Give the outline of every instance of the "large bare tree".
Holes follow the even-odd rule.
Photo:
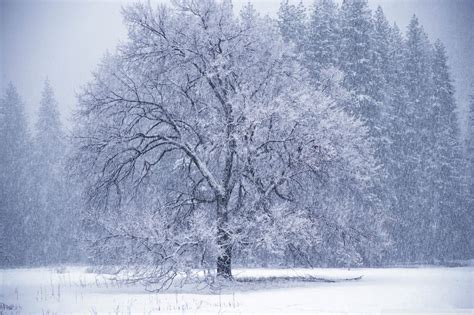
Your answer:
[[[318,244],[322,227],[330,225],[352,239],[371,238],[364,231],[344,225],[357,217],[366,216],[377,222],[378,213],[368,209],[351,216],[350,210],[357,198],[365,198],[364,193],[373,183],[371,179],[377,168],[366,127],[337,108],[338,99],[345,96],[337,83],[341,78],[337,71],[328,74],[324,91],[316,91],[307,84],[307,77],[293,48],[282,40],[272,20],[259,17],[250,5],[243,9],[240,16],[235,16],[230,1],[174,1],[174,7],[160,6],[156,9],[138,3],[123,10],[130,37],[115,54],[105,57],[94,78],[81,94],[76,137],[78,144],[77,165],[87,179],[89,205],[85,221],[96,236],[93,240],[94,248],[112,257],[121,255],[125,266],[142,266],[135,269],[134,279],[167,284],[181,272],[196,267],[217,266],[217,276],[232,278],[231,263],[233,252],[249,250],[292,251]],[[322,207],[318,191],[324,189],[334,196],[343,189],[348,197]],[[368,231],[375,226],[363,226]]]

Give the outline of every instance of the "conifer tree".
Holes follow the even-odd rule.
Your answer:
[[[297,47],[302,48],[305,42],[306,22],[306,10],[301,0],[298,5],[290,4],[288,0],[282,0],[278,13],[278,20],[277,20],[280,31],[283,37],[286,41],[294,43]]]
[[[404,140],[403,183],[406,189],[404,193],[400,194],[401,202],[399,209],[403,213],[405,232],[400,240],[404,244],[411,242],[412,246],[407,247],[408,252],[403,255],[403,260],[416,261],[422,261],[426,256],[426,250],[429,237],[426,232],[430,229],[430,223],[427,217],[432,216],[433,202],[431,195],[432,186],[430,182],[430,166],[433,153],[432,111],[431,96],[432,92],[431,71],[431,45],[425,32],[414,15],[408,27],[406,44],[404,68],[404,85],[407,92],[407,105],[404,109],[405,123]]]
[[[465,173],[464,180],[466,187],[465,191],[466,193],[464,198],[466,207],[467,214],[466,225],[467,229],[465,231],[466,236],[463,240],[469,240],[464,242],[467,247],[463,257],[464,259],[469,258],[474,256],[474,240],[472,236],[474,232],[474,218],[472,214],[474,207],[474,95],[470,95],[469,111],[467,137],[466,157],[464,161],[465,167],[464,166]]]
[[[474,205],[474,95],[470,95],[469,114],[469,120],[468,127],[469,125],[468,134],[468,139],[467,159],[467,163],[470,169],[470,175],[467,182],[468,184],[468,189],[470,198],[469,199],[471,205],[470,209],[473,209]]]
[[[23,103],[14,86],[10,84],[7,89],[4,97],[0,102],[0,219],[0,244],[0,265],[21,265],[25,263],[25,254],[28,244],[25,234],[25,225],[28,220],[27,213],[33,198],[28,175],[30,171],[30,149],[31,141],[24,112]]]
[[[397,25],[395,24],[390,28],[389,39],[389,50],[385,74],[387,93],[382,111],[381,126],[383,126],[381,134],[382,139],[381,143],[385,149],[385,155],[383,161],[386,178],[384,183],[386,191],[388,191],[387,198],[388,206],[390,210],[391,218],[389,228],[394,244],[391,249],[387,254],[387,259],[396,259],[402,256],[404,247],[398,242],[405,236],[404,221],[405,223],[404,212],[400,210],[406,197],[405,184],[404,186],[405,169],[404,169],[406,158],[404,150],[405,142],[407,97],[404,82],[404,73],[405,43],[402,35]]]
[[[435,202],[432,211],[433,213],[431,227],[432,236],[431,257],[454,259],[453,253],[463,252],[463,233],[466,229],[465,223],[468,216],[465,207],[461,173],[462,165],[462,150],[460,142],[460,134],[459,125],[456,113],[456,105],[454,97],[454,88],[447,63],[447,55],[444,45],[438,40],[434,45],[432,72],[433,76],[433,95],[432,104],[433,108],[432,129],[435,134],[432,138],[434,150],[429,171],[432,178],[433,191],[431,199]]]
[[[470,170],[470,177],[468,183],[471,199],[474,194],[474,95],[470,96],[469,110],[468,131],[467,158],[467,162],[469,166]]]
[[[371,38],[373,74],[373,84],[371,94],[375,101],[379,103],[379,106],[383,106],[380,103],[387,103],[390,92],[388,89],[388,77],[392,71],[394,61],[390,57],[390,50],[391,28],[387,20],[381,7],[379,6],[375,12],[373,20],[374,25],[373,34]]]
[[[32,264],[45,264],[56,263],[69,260],[73,254],[75,243],[75,216],[70,210],[74,208],[69,205],[69,199],[75,187],[68,182],[64,166],[66,155],[65,135],[62,129],[58,107],[53,90],[48,80],[46,79],[38,113],[36,128],[34,160],[35,169],[34,173],[37,195],[36,208],[30,213],[34,219],[28,228],[32,245],[28,255],[28,261]]]
[[[375,114],[375,110],[372,98],[373,86],[373,67],[371,63],[372,57],[371,37],[373,29],[371,21],[371,14],[366,0],[350,1],[345,0],[342,4],[340,14],[341,34],[341,54],[340,67],[345,73],[345,86],[356,94],[356,98],[357,104],[351,104],[356,107],[350,109],[367,121],[370,126],[371,122],[370,118]]]
[[[251,2],[248,2],[247,4],[243,6],[240,12],[240,17],[247,28],[250,28],[255,27],[256,23],[254,22],[259,18],[259,14],[254,7]]]
[[[305,51],[305,62],[308,69],[311,73],[312,78],[317,82],[319,81],[321,69],[338,66],[339,31],[338,20],[338,10],[337,6],[333,0],[317,0],[315,3],[310,15],[307,32],[307,45]]]

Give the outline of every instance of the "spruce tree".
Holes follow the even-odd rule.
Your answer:
[[[402,259],[412,261],[423,261],[426,257],[427,249],[431,236],[429,232],[431,224],[429,218],[433,216],[432,210],[434,205],[431,194],[432,188],[430,169],[432,164],[433,146],[433,138],[432,121],[433,113],[431,101],[432,87],[431,76],[431,45],[426,34],[414,15],[408,27],[406,44],[404,68],[404,85],[407,92],[407,103],[405,109],[404,145],[403,182],[405,189],[404,193],[400,195],[401,201],[399,210],[404,212],[402,223],[406,231],[400,240],[401,244],[407,251]],[[412,246],[405,246],[411,242]]]
[[[296,5],[290,4],[288,0],[283,0],[280,4],[277,21],[281,34],[285,41],[294,43],[300,50],[305,44],[306,22],[306,9],[301,1]]]
[[[315,3],[310,15],[307,32],[307,36],[305,54],[305,62],[307,67],[310,72],[311,76],[317,83],[320,79],[320,73],[322,69],[338,66],[339,56],[339,37],[338,14],[338,10],[337,6],[333,0],[318,0]]]
[[[247,4],[243,6],[240,12],[240,18],[242,19],[242,23],[248,28],[250,28],[254,27],[255,23],[259,16],[259,14],[254,7],[251,2],[248,2]]]
[[[0,102],[0,218],[0,261],[0,265],[21,265],[25,263],[25,253],[29,244],[25,234],[25,224],[29,219],[28,214],[33,198],[34,191],[30,189],[31,153],[29,149],[31,145],[23,103],[14,86],[10,84],[7,89],[4,97]]]
[[[382,103],[387,103],[389,97],[390,91],[388,91],[388,81],[392,71],[394,59],[391,59],[390,50],[391,28],[387,20],[381,7],[379,6],[375,12],[373,20],[374,25],[373,34],[371,37],[372,55],[373,75],[373,82],[371,94],[375,101]]]
[[[463,164],[459,125],[456,113],[456,105],[454,97],[454,88],[447,63],[447,57],[444,45],[438,40],[434,45],[432,72],[433,72],[433,111],[434,151],[432,162],[431,172],[433,179],[433,194],[432,198],[435,202],[433,209],[435,214],[432,219],[432,239],[431,257],[454,259],[461,253],[466,251],[463,245],[463,239],[466,229],[465,223],[468,215],[465,209],[467,205],[465,204],[462,184],[463,180],[461,172]]]
[[[38,119],[36,125],[35,150],[35,170],[36,190],[38,194],[37,208],[34,213],[35,223],[29,226],[32,243],[36,243],[31,248],[28,258],[31,264],[43,264],[56,263],[70,259],[73,252],[75,231],[75,215],[71,211],[69,201],[73,188],[67,180],[67,176],[64,168],[66,155],[65,135],[62,129],[58,107],[53,90],[48,80],[46,79],[38,113]]]
[[[406,111],[407,99],[406,90],[404,84],[404,67],[403,69],[405,43],[402,35],[397,25],[395,23],[390,29],[388,36],[389,45],[387,62],[384,66],[386,71],[384,75],[386,82],[386,90],[385,101],[383,105],[381,121],[381,135],[382,139],[381,144],[385,150],[382,162],[383,162],[386,176],[384,182],[387,193],[387,202],[392,218],[389,222],[389,230],[394,243],[390,250],[386,255],[386,259],[391,260],[400,258],[404,246],[397,242],[405,236],[404,221],[404,213],[400,208],[404,205],[403,201],[406,197],[404,181],[404,166],[406,159],[404,152],[406,124]]]
[[[474,217],[472,214],[474,207],[474,95],[470,96],[468,125],[467,138],[467,145],[465,163],[466,167],[464,169],[466,170],[464,180],[466,187],[466,195],[465,200],[467,215],[468,220],[466,225],[467,227],[466,234],[468,235],[465,239],[469,240],[465,242],[468,247],[465,253],[464,258],[470,258],[474,256],[474,239],[472,236],[474,233]]]
[[[352,109],[370,124],[375,111],[374,105],[372,99],[373,72],[371,38],[373,27],[371,21],[371,14],[366,0],[350,1],[344,0],[340,12],[341,42],[341,52],[340,67],[345,73],[345,87],[352,91],[356,94],[356,100],[359,103],[352,105],[357,107]]]
[[[474,95],[471,95],[470,98],[469,109],[468,132],[467,139],[468,137],[467,152],[467,163],[469,167],[470,171],[470,175],[468,183],[471,199],[473,198],[474,194]]]

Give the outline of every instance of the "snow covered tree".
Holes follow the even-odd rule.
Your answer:
[[[248,2],[247,4],[243,6],[240,12],[240,16],[242,20],[243,27],[250,28],[252,28],[255,24],[258,18],[259,18],[259,14],[253,6],[251,2]]]
[[[467,201],[468,208],[471,212],[470,217],[472,221],[472,210],[474,207],[474,95],[471,95],[470,98],[469,110],[468,131],[467,162],[468,169],[467,176]],[[474,242],[471,238],[469,255],[473,256],[474,250]],[[471,228],[468,230],[472,236],[472,227],[474,224],[470,224]]]
[[[30,169],[30,149],[31,143],[22,102],[14,86],[10,84],[7,89],[5,95],[1,100],[0,105],[0,219],[0,265],[20,265],[25,263],[25,254],[28,244],[25,234],[25,223],[34,191],[30,189],[29,173]]]
[[[465,172],[464,181],[466,184],[464,203],[467,213],[467,217],[465,217],[465,226],[466,228],[463,240],[466,246],[463,259],[473,257],[474,253],[474,240],[472,239],[474,222],[473,221],[472,210],[474,207],[474,95],[470,96],[469,110],[468,114],[469,116],[468,121],[467,140],[465,164]]]
[[[470,222],[466,203],[464,202],[465,194],[461,172],[463,166],[459,124],[456,112],[456,105],[454,97],[454,88],[448,68],[446,51],[444,46],[439,40],[435,42],[432,62],[433,84],[433,92],[432,101],[433,111],[432,124],[434,148],[432,156],[432,164],[429,170],[433,185],[432,198],[434,204],[432,208],[431,223],[431,241],[435,243],[430,246],[429,256],[439,259],[458,259],[460,254],[468,252],[468,242],[464,241],[470,237],[466,233],[469,229]]]
[[[386,72],[381,63],[387,52],[388,47],[386,41],[378,41],[380,36],[388,35],[388,30],[382,10],[377,10],[374,28],[371,12],[366,0],[343,1],[340,12],[340,49],[341,53],[339,65],[344,74],[344,86],[352,93],[352,100],[346,104],[346,110],[364,121],[367,125],[376,147],[376,156],[382,163],[384,158],[384,145],[381,135],[383,127],[382,113],[385,100],[386,86],[384,77]],[[382,177],[383,169],[380,174]],[[382,190],[379,194],[383,194]]]
[[[397,108],[403,100],[401,98],[403,93],[401,90],[402,86],[400,78],[400,69],[403,60],[401,56],[403,50],[403,46],[401,36],[397,30],[391,28],[380,5],[375,12],[372,20],[373,28],[370,40],[371,59],[372,71],[371,69],[370,97],[369,101],[374,109],[371,113],[372,116],[367,117],[369,124],[372,128],[371,133],[376,144],[376,156],[383,166],[380,171],[380,179],[382,183],[380,188],[377,192],[383,202],[385,208],[390,210],[390,214],[394,214],[395,206],[394,189],[393,182],[396,177],[393,176],[394,168],[394,162],[397,163],[396,158],[398,153],[395,149],[395,140],[398,136],[397,124],[399,125]]]
[[[305,45],[306,37],[306,10],[301,0],[298,5],[290,4],[288,0],[282,0],[279,8],[278,15],[278,24],[282,35],[285,41],[294,43],[297,47],[301,47]]]
[[[69,198],[75,187],[68,182],[65,170],[66,146],[64,133],[61,125],[57,102],[52,87],[46,79],[38,112],[38,118],[36,124],[36,134],[34,140],[34,169],[31,175],[34,179],[36,195],[35,203],[29,211],[30,220],[27,229],[30,241],[27,259],[28,263],[33,265],[57,263],[71,260],[76,242],[74,240],[78,224],[75,224],[76,216],[70,211],[73,207],[69,204]]]
[[[469,113],[468,128],[468,132],[467,139],[468,137],[467,152],[467,162],[469,166],[470,170],[470,176],[468,184],[469,185],[470,197],[474,196],[474,95],[470,95]]]
[[[392,72],[393,64],[395,60],[391,60],[391,44],[390,42],[392,34],[391,35],[392,30],[387,20],[381,7],[379,6],[375,12],[373,20],[374,27],[373,32],[373,36],[371,36],[372,55],[373,75],[373,85],[371,94],[375,101],[379,102],[379,106],[386,107],[381,104],[387,104],[390,91],[388,89],[388,77]],[[384,108],[380,110],[383,112]]]
[[[42,167],[45,171],[57,174],[59,170],[56,164],[64,152],[64,139],[65,137],[61,125],[58,104],[55,98],[53,89],[50,84],[49,80],[45,80],[44,87],[38,113],[38,118],[36,124],[36,139],[38,153],[40,162],[43,164]]]
[[[318,82],[321,70],[338,66],[339,44],[338,7],[333,0],[316,0],[310,15],[307,31],[306,45],[304,52],[306,65],[312,77]]]
[[[78,172],[86,175],[89,205],[85,220],[90,231],[94,231],[93,248],[108,258],[116,259],[135,270],[134,279],[168,284],[180,272],[195,267],[217,269],[217,276],[232,278],[231,263],[235,253],[255,255],[263,250],[278,255],[317,245],[322,231],[330,229],[341,235],[343,241],[356,247],[363,242],[377,242],[381,233],[373,232],[383,220],[376,198],[365,193],[376,184],[373,180],[377,167],[364,125],[336,107],[331,96],[308,85],[307,73],[294,58],[295,54],[282,39],[271,21],[247,14],[235,18],[228,1],[176,1],[174,7],[159,6],[156,10],[140,3],[124,10],[130,37],[115,54],[105,59],[80,97],[80,109],[76,131]],[[371,206],[353,212],[353,203],[363,203]],[[327,201],[318,199],[324,190]],[[339,199],[342,186],[346,193]],[[366,218],[375,224],[365,224]]]
[[[341,40],[340,49],[341,53],[340,60],[340,67],[345,74],[344,84],[346,88],[354,93],[354,100],[348,106],[348,110],[364,120],[368,125],[373,134],[376,130],[374,127],[379,116],[380,109],[379,104],[376,104],[373,96],[375,92],[374,85],[374,68],[371,62],[373,58],[373,49],[371,39],[373,28],[371,21],[371,13],[366,0],[349,1],[345,0],[342,4],[340,12],[340,18]]]
[[[426,257],[428,231],[430,231],[428,218],[431,214],[432,202],[430,194],[432,190],[429,171],[433,150],[434,141],[432,129],[433,107],[431,103],[432,87],[431,76],[431,45],[426,34],[415,15],[410,22],[407,32],[404,67],[404,85],[407,95],[407,103],[403,108],[402,114],[404,125],[402,153],[402,176],[401,181],[403,191],[399,195],[399,207],[401,222],[401,227],[403,231],[397,241],[399,242],[397,247],[407,251],[401,254],[400,259],[408,261],[423,261]],[[405,246],[409,242],[412,246]]]
[[[401,251],[409,244],[401,245],[398,241],[403,238],[406,232],[404,228],[405,219],[401,210],[402,202],[406,196],[404,181],[405,175],[404,169],[406,158],[404,153],[406,125],[406,117],[407,95],[405,87],[405,74],[404,70],[405,50],[405,43],[402,35],[397,25],[395,23],[391,28],[388,36],[389,42],[389,54],[387,59],[388,63],[384,65],[385,69],[386,91],[384,105],[382,109],[381,126],[381,139],[380,143],[383,151],[382,158],[386,176],[384,182],[388,206],[390,210],[389,230],[394,243],[390,250],[386,255],[388,260],[396,259],[402,256]]]

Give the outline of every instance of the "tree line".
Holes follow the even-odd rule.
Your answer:
[[[384,165],[379,177],[383,184],[377,193],[382,199],[390,217],[387,228],[392,237],[392,243],[388,257],[396,261],[431,261],[459,258],[472,255],[472,195],[466,187],[473,177],[465,170],[470,167],[464,156],[454,95],[454,87],[447,61],[446,49],[440,41],[431,42],[416,16],[412,17],[404,36],[396,24],[390,25],[380,5],[375,12],[371,12],[366,1],[344,1],[339,8],[333,0],[320,0],[312,8],[306,9],[302,4],[294,5],[285,0],[281,3],[278,21],[284,37],[293,42],[301,53],[302,60],[311,73],[316,87],[322,85],[320,75],[334,66],[344,72],[343,86],[351,92],[350,101],[345,104],[345,110],[365,121],[376,146],[376,157]]]

